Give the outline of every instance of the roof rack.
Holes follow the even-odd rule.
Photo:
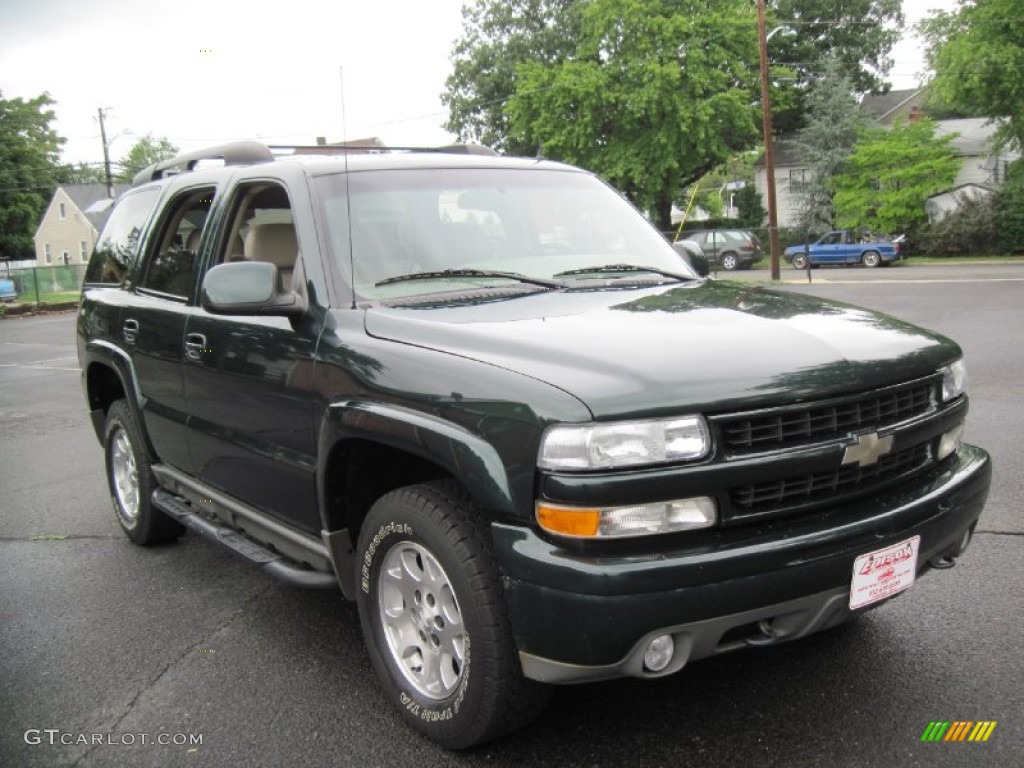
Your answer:
[[[338,145],[326,144],[306,145],[274,144],[266,146],[271,150],[295,150],[297,154],[327,155],[351,153],[366,154],[376,154],[392,152],[408,152],[431,153],[462,154],[493,156],[499,156],[498,152],[489,147],[478,144],[453,144],[437,147],[370,145]]]
[[[393,151],[498,156],[495,150],[480,144],[452,144],[439,147],[350,146],[330,145],[268,145],[252,140],[243,140],[180,155],[147,167],[133,178],[132,186],[137,186],[166,177],[169,171],[180,172],[193,170],[201,160],[222,159],[225,165],[250,165],[273,161],[275,157],[274,150],[295,150],[297,154],[342,154],[350,152],[365,153],[384,153]]]
[[[274,155],[266,145],[256,141],[248,140],[234,142],[181,155],[152,165],[140,172],[133,178],[132,187],[162,178],[171,170],[193,170],[199,161],[210,159],[222,159],[225,165],[250,165],[274,160]]]

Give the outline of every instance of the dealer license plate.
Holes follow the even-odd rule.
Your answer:
[[[897,544],[859,556],[854,563],[849,605],[852,611],[885,599],[905,590],[912,586],[915,580],[917,559],[920,542],[920,535]]]

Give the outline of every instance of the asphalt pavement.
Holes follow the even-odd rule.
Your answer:
[[[1017,766],[1024,754],[1022,619],[1024,615],[1024,462],[1018,445],[1024,432],[1024,265],[814,270],[814,284],[787,283],[784,287],[878,309],[950,335],[963,345],[970,372],[972,404],[967,438],[993,453],[994,485],[975,540],[956,568],[927,575],[912,590],[847,626],[784,646],[737,653],[695,663],[675,676],[652,682],[630,680],[561,688],[537,724],[485,747],[461,755],[446,752],[408,731],[380,694],[361,640],[356,612],[335,593],[305,592],[284,586],[190,533],[173,545],[143,550],[122,537],[110,507],[98,443],[87,416],[75,358],[73,314],[0,320],[0,722],[1,766],[683,766]],[[922,732],[933,720],[997,721],[987,743],[923,743]],[[760,270],[739,275],[746,280],[766,277]],[[802,274],[786,268],[787,281]]]

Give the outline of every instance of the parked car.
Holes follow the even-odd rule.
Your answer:
[[[613,189],[587,171],[544,160],[439,152],[283,157],[252,141],[174,157],[146,169],[115,205],[87,268],[77,326],[77,346],[87,407],[100,444],[115,518],[127,537],[141,546],[167,542],[189,529],[294,586],[336,589],[356,604],[364,642],[384,695],[411,727],[448,748],[468,748],[518,728],[541,712],[552,686],[628,677],[648,680],[679,672],[701,658],[795,640],[854,618],[954,563],[970,542],[990,486],[988,453],[960,441],[969,407],[961,349],[950,339],[884,315],[799,294],[698,277],[654,227]],[[172,581],[173,558],[195,554],[181,547],[152,561],[153,579]],[[142,594],[124,582],[121,603],[129,613]],[[339,701],[308,701],[307,707],[336,713]],[[206,159],[223,158],[222,168],[197,167]]]
[[[695,230],[684,233],[686,238],[697,243],[711,262],[728,271],[739,269],[748,269],[762,258],[763,254],[758,240],[752,233],[741,230]]]
[[[15,301],[17,298],[17,293],[13,279],[0,278],[0,300],[5,301]]]
[[[676,241],[672,243],[673,247],[686,263],[699,275],[703,277],[710,273],[710,264],[700,245],[692,240],[685,239]]]
[[[784,255],[794,268],[802,270],[808,266],[861,264],[871,268],[883,265],[888,265],[900,259],[903,236],[887,238],[870,235],[859,235],[850,230],[832,230],[813,243],[794,245],[785,249]]]

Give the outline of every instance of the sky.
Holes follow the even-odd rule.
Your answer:
[[[68,162],[99,162],[103,157],[96,109],[103,108],[112,161],[122,157],[138,137],[148,133],[167,137],[184,152],[242,138],[257,138],[272,143],[312,143],[318,135],[332,141],[378,136],[391,146],[443,144],[453,139],[442,127],[447,113],[439,98],[451,69],[450,53],[461,28],[463,0],[292,0],[275,4],[221,0],[0,0],[0,90],[6,98],[31,98],[47,90],[56,101],[57,131],[68,139],[63,155]],[[895,88],[913,88],[924,67],[919,43],[908,34],[892,53],[895,63],[891,79]],[[903,0],[908,23],[924,17],[929,8],[951,9],[956,0]]]

